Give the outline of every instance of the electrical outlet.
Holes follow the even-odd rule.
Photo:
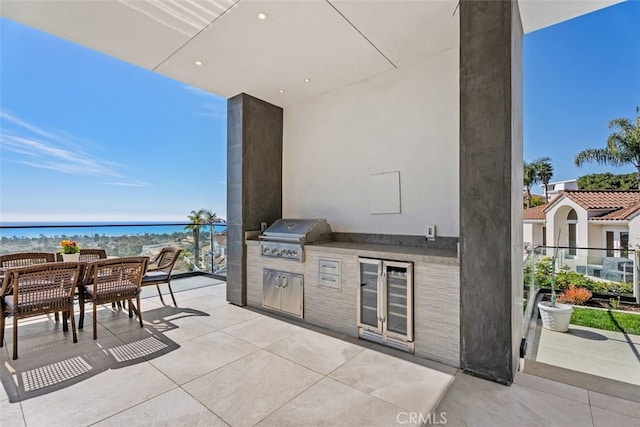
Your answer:
[[[425,234],[427,239],[432,240],[434,240],[436,236],[436,234],[435,225],[427,225]]]

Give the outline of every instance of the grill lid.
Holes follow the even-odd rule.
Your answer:
[[[277,220],[258,237],[265,240],[291,241],[305,243],[310,243],[331,240],[331,228],[325,219],[283,219]]]

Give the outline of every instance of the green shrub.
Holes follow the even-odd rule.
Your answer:
[[[633,294],[633,284],[625,282],[607,282],[594,280],[585,275],[569,270],[567,266],[557,271],[555,286],[557,290],[565,290],[573,286],[580,288],[585,288],[593,293],[602,294]],[[533,277],[537,286],[541,288],[551,288],[552,270],[552,259],[548,256],[538,261],[535,273]],[[524,285],[529,286],[532,278],[533,266],[528,263],[524,268]]]

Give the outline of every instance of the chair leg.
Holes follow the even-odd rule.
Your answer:
[[[14,314],[13,321],[13,360],[14,360],[18,359],[18,342],[17,344],[18,338],[18,318],[16,314]]]
[[[54,319],[56,323],[59,322],[59,315],[57,311],[54,314]]]
[[[136,297],[137,304],[138,316],[141,329],[143,327],[143,323],[141,310],[140,305],[140,296],[139,293]],[[131,301],[129,303],[131,306]]]
[[[68,332],[68,324],[67,320],[68,316],[68,312],[67,311],[63,311],[62,313],[63,331],[64,332]],[[56,313],[57,315],[57,312]]]
[[[165,304],[165,302],[164,302],[162,294],[158,284],[156,284],[156,287],[161,301],[164,306]]]
[[[72,304],[68,315],[70,318],[71,323],[72,327],[73,338],[73,342],[76,343],[78,342],[77,335],[75,320],[75,317],[74,308]]]
[[[128,300],[129,306],[128,312],[129,318],[130,318],[134,317],[133,316],[132,304],[131,299]]]
[[[97,301],[94,300],[93,303],[93,338],[94,340],[97,339]]]
[[[175,308],[176,306],[177,308],[177,304],[171,287],[170,281],[167,282],[169,289]]]
[[[4,345],[5,322],[5,316],[4,312],[0,312],[0,347],[3,347]],[[0,306],[0,310],[2,309]]]
[[[79,301],[79,309],[80,309],[78,325],[78,329],[82,330],[83,329],[84,317],[84,298],[82,294],[80,294]]]

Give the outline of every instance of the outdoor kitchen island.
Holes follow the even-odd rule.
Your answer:
[[[330,241],[308,244],[304,245],[304,257],[302,262],[290,259],[261,256],[260,243],[257,239],[247,239],[247,304],[252,307],[269,310],[288,317],[287,313],[263,306],[263,282],[266,271],[285,272],[303,278],[303,306],[301,318],[305,322],[353,337],[358,337],[358,293],[361,285],[360,268],[362,260],[382,260],[394,263],[409,263],[412,268],[412,322],[413,329],[411,351],[418,356],[456,366],[460,366],[460,317],[459,260],[455,251],[408,246]]]

